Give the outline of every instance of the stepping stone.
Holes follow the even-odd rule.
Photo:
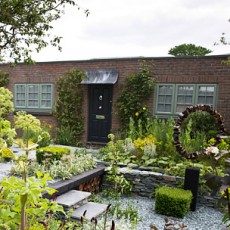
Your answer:
[[[89,220],[90,220],[94,217],[95,218],[104,213],[106,210],[108,206],[109,205],[103,204],[101,204],[92,202],[88,202],[88,203],[80,207],[73,212],[71,218],[74,220],[80,220],[83,215],[85,211],[86,210],[87,210],[86,213],[85,218]]]
[[[63,206],[65,210],[68,210],[72,208],[75,209],[84,204],[88,202],[88,197],[92,194],[89,192],[87,192],[75,190],[71,190],[57,197],[56,201],[58,204]]]

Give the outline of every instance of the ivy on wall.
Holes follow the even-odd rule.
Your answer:
[[[118,115],[119,115],[122,126],[123,129],[127,129],[131,118],[132,117],[135,121],[142,110],[143,112],[143,108],[146,108],[146,105],[149,99],[153,94],[156,81],[155,77],[153,76],[152,71],[154,67],[153,63],[144,61],[141,61],[140,64],[139,71],[132,73],[127,76],[126,81],[123,87],[123,89],[117,101]]]
[[[0,72],[0,87],[7,87],[7,86],[9,82],[9,73],[1,71]]]
[[[83,121],[84,121],[83,113],[82,108],[83,110],[83,90],[81,82],[84,77],[84,73],[74,68],[72,69],[63,76],[58,78],[57,83],[57,88],[58,98],[56,104],[55,112],[54,114],[58,121],[59,130],[63,129],[64,130],[67,126],[71,130],[71,134],[72,138],[69,144],[76,146],[80,141],[81,137],[83,133],[84,127]]]

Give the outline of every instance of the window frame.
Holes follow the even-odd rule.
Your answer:
[[[54,85],[53,83],[27,83],[18,83],[14,85],[14,106],[16,111],[23,110],[29,112],[41,112],[50,113],[53,109]],[[50,106],[46,107],[42,107],[42,99],[43,101],[41,94],[42,96],[42,87],[45,86],[50,86],[50,96],[49,100],[50,102]],[[25,97],[24,95],[25,101],[25,106],[22,106],[18,105],[18,101],[21,99],[18,99],[18,95],[19,95],[17,87],[19,86],[21,86],[25,87],[25,93],[24,91]],[[30,99],[29,94],[29,87],[32,86],[38,86],[38,93],[37,91],[38,97],[35,99]],[[38,106],[30,105],[29,104],[29,100],[38,100]]]
[[[192,97],[192,105],[198,104],[199,91],[199,87],[203,86],[208,87],[214,87],[213,100],[213,104],[208,104],[212,107],[215,108],[216,106],[217,97],[218,93],[218,85],[214,83],[215,84],[211,83],[205,84],[204,83],[200,84],[188,83],[182,84],[184,83],[158,83],[156,86],[155,94],[155,98],[154,103],[155,103],[154,108],[154,115],[158,116],[167,117],[171,115],[172,116],[179,116],[177,115],[181,112],[176,112],[178,103],[178,94],[179,86],[192,86],[194,87]],[[172,103],[171,110],[170,112],[166,112],[158,111],[159,97],[159,92],[160,86],[168,86],[171,85],[172,87],[173,92],[172,95]]]

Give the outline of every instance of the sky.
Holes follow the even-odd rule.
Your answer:
[[[108,58],[145,57],[153,57],[172,56],[167,53],[171,48],[181,44],[190,43],[207,48],[214,51],[209,55],[230,54],[230,46],[224,46],[222,45],[214,46],[214,42],[218,42],[223,32],[230,38],[230,1],[228,0],[112,0],[78,0],[77,3],[84,9],[89,9],[90,13],[88,17],[84,14],[84,10],[78,10],[73,7],[67,7],[64,15],[57,21],[53,25],[53,34],[62,36],[63,38],[61,42],[62,52],[53,47],[46,48],[38,54],[34,53],[33,58],[37,61],[54,61],[77,60],[99,59]]]

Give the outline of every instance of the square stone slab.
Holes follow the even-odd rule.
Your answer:
[[[71,190],[57,197],[56,202],[64,207],[69,208],[67,209],[71,208],[77,204],[83,202],[83,204],[85,199],[86,201],[91,194],[90,192],[87,192],[75,190]]]
[[[92,202],[88,202],[88,203],[80,207],[73,212],[71,218],[76,220],[80,220],[84,213],[86,209],[86,216],[85,214],[86,219],[90,220],[94,217],[95,218],[97,217],[106,211],[108,205],[104,204],[96,203]]]

